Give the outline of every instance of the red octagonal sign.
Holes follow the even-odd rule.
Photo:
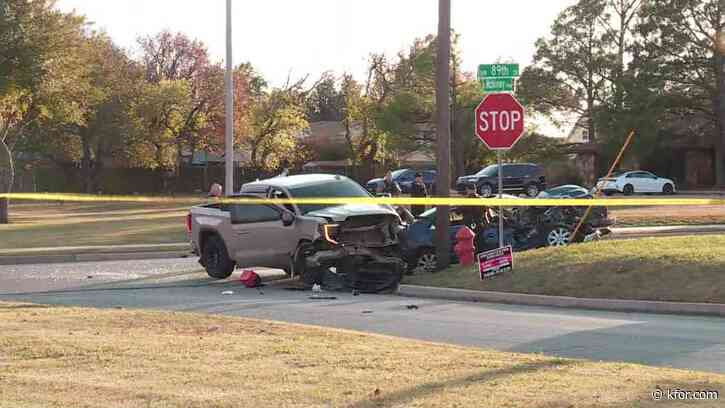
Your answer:
[[[524,133],[524,108],[511,94],[488,94],[476,109],[476,134],[486,145],[490,150],[508,150],[512,148]]]

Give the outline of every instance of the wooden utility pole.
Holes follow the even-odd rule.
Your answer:
[[[437,106],[437,163],[438,167],[437,192],[439,197],[450,197],[450,177],[451,120],[450,103],[450,67],[451,45],[451,0],[439,0],[439,16],[437,62],[437,96],[436,100]],[[450,239],[449,232],[450,222],[449,215],[450,209],[446,206],[439,206],[437,210],[436,234],[438,270],[446,269],[450,264]]]

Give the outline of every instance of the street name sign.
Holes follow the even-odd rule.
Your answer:
[[[520,76],[520,71],[519,64],[479,64],[478,78],[480,82],[481,81],[486,78],[511,78]]]
[[[514,78],[485,78],[481,81],[484,93],[509,92],[513,92],[514,88]]]

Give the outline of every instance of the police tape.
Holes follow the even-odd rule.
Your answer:
[[[196,197],[113,196],[105,195],[49,193],[12,193],[8,194],[0,194],[0,199],[6,198],[16,201],[42,201],[83,203],[92,202],[164,204],[179,204],[198,205],[213,202],[228,204],[321,205],[351,205],[433,206],[468,207],[586,207],[592,206],[601,207],[687,206],[725,206],[725,199],[664,198],[584,199],[503,198],[434,197],[424,198],[400,197],[326,197],[283,199],[238,197],[228,197],[203,199]]]

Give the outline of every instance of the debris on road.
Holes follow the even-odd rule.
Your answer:
[[[409,310],[417,310],[420,308],[416,305],[408,305],[405,307]]]
[[[235,293],[232,291],[223,291],[221,294],[225,296],[229,295],[233,295]]]

